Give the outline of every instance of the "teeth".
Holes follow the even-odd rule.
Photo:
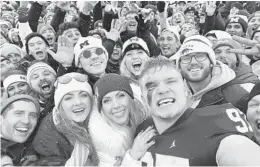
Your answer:
[[[83,107],[82,109],[78,109],[74,110],[72,110],[76,113],[84,111]]]
[[[122,116],[124,112],[123,111],[125,110],[123,110],[119,111],[112,114],[118,117]]]
[[[27,132],[28,130],[28,128],[16,128],[17,131],[22,132]]]
[[[95,62],[97,63],[93,63],[92,66],[97,66],[103,64],[100,62]]]
[[[189,71],[194,72],[200,71],[200,69],[192,69]]]
[[[141,62],[135,62],[134,61],[133,66],[137,65],[141,65]]]
[[[168,99],[164,99],[158,102],[159,107],[160,106],[163,105],[170,104],[174,103],[175,100],[172,98],[166,98]]]
[[[256,122],[256,126],[259,131],[260,129],[260,120],[257,120]]]

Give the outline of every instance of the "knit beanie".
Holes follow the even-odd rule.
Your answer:
[[[259,82],[256,84],[255,85],[252,89],[249,95],[248,100],[249,101],[253,98],[258,95],[260,95],[260,82]]]
[[[32,102],[32,104],[33,102],[35,106],[38,113],[40,112],[40,106],[38,101],[33,97],[32,96],[23,94],[24,95],[17,95],[7,98],[9,99],[4,100],[1,106],[1,114],[3,113],[8,106],[17,101],[22,100],[28,100]]]
[[[79,39],[75,46],[74,47],[75,62],[75,66],[77,67],[81,67],[79,60],[81,55],[84,51],[89,49],[92,48],[102,48],[105,53],[105,54],[107,58],[108,61],[108,55],[107,50],[103,47],[102,42],[101,40],[95,37],[89,36],[87,37],[83,37],[79,38]]]
[[[58,77],[54,85],[55,85],[56,89],[55,90],[54,97],[55,107],[58,108],[63,97],[67,94],[74,91],[84,91],[88,93],[91,98],[93,96],[92,89],[88,81],[88,76],[86,75],[74,72],[70,73],[68,73],[62,76]],[[70,81],[67,83],[62,81],[64,80]],[[80,79],[77,79],[78,78]],[[78,81],[79,80],[81,81]]]
[[[228,33],[224,31],[218,30],[212,30],[208,32],[205,36],[206,37],[211,36],[215,36],[217,40],[220,40],[226,38],[232,39],[231,35]]]
[[[51,25],[42,23],[43,24],[39,24],[37,28],[37,33],[42,34],[42,32],[46,29],[51,28],[51,29],[55,35],[56,33],[52,26]]]
[[[251,39],[253,39],[255,34],[259,32],[260,32],[260,30],[257,30],[253,32]]]
[[[23,82],[27,83],[26,74],[24,71],[13,69],[15,70],[8,71],[3,78],[3,85],[6,90],[9,86],[10,85],[16,82]]]
[[[148,47],[144,40],[140,38],[136,37],[133,37],[129,39],[125,42],[124,42],[122,50],[123,56],[124,56],[127,51],[135,49],[134,45],[132,44],[136,44],[140,46],[140,49],[144,50],[148,55],[149,57],[150,53]]]
[[[112,74],[107,74],[99,79],[95,84],[94,87],[95,95],[97,99],[98,103],[98,107],[99,111],[101,111],[102,101],[103,97],[108,93],[114,91],[123,91],[127,93],[130,97],[134,99],[133,91],[131,87],[128,79],[124,76],[116,74],[110,73]]]
[[[47,64],[43,62],[39,61],[40,62],[37,62],[33,64],[28,68],[27,73],[27,82],[31,88],[31,86],[30,81],[32,76],[34,73],[36,71],[40,69],[45,69],[49,71],[56,76],[57,75],[55,71],[52,67]]]
[[[206,44],[211,47],[212,47],[212,44],[210,40],[205,37],[201,35],[192,35],[192,36],[185,38],[184,42],[183,43],[183,44],[190,41],[197,41],[202,42]]]
[[[243,8],[243,4],[240,3],[240,2],[236,2],[231,4],[231,10],[234,6],[235,7],[240,10],[244,9]]]
[[[47,40],[40,34],[35,32],[28,34],[25,39],[25,45],[27,54],[29,54],[29,50],[28,43],[31,38],[36,37],[41,37],[39,38],[43,39],[43,41],[47,44],[45,45],[49,46],[49,44]]]
[[[225,27],[226,30],[227,25],[230,23],[237,23],[241,24],[242,27],[244,32],[246,32],[248,25],[248,23],[242,16],[236,15],[234,16],[233,16],[230,18],[228,20]]]
[[[14,33],[15,33],[19,34],[19,30],[15,28],[13,28],[9,30],[8,33],[8,38],[11,39],[9,40],[13,42],[12,37]]]
[[[178,55],[176,63],[179,68],[180,58],[183,56],[185,56],[192,53],[199,53],[197,52],[203,53],[207,53],[213,65],[217,64],[216,63],[216,60],[214,51],[213,50],[208,44],[201,41],[195,41],[193,40],[186,42],[183,44],[178,52]]]
[[[245,10],[239,10],[237,13],[237,15],[246,16],[247,18],[247,20],[250,16],[250,14]]]
[[[185,14],[190,11],[193,11],[195,14],[196,11],[194,7],[192,6],[188,7],[187,7],[184,12],[184,14]]]
[[[225,38],[227,39],[222,39],[218,41],[217,42],[213,47],[214,51],[215,50],[220,47],[223,46],[229,46],[234,49],[240,49],[242,47],[239,43],[232,39],[229,39]],[[240,54],[236,54],[238,62],[237,62],[239,65],[242,60],[242,55]]]
[[[7,43],[4,44],[0,46],[1,54],[2,56],[7,57],[8,54],[13,53],[14,50],[18,50],[19,54],[21,57],[22,58],[26,57],[25,56],[25,54],[23,50],[18,46],[13,44]]]
[[[260,17],[260,11],[258,11],[254,13],[249,17],[248,21],[249,23],[251,19],[255,17]]]

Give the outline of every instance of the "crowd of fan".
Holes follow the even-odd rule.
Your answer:
[[[260,165],[260,11],[260,2],[234,1],[178,1],[174,2],[158,1],[79,1],[0,1],[1,10],[0,25],[1,79],[1,166],[118,166],[203,165],[211,166],[218,165]]]

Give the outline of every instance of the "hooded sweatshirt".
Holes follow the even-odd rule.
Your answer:
[[[247,65],[242,62],[240,62],[239,66],[235,69],[236,76],[237,77],[223,87],[226,87],[223,90],[224,95],[228,101],[228,102],[232,103],[235,107],[239,108],[241,111],[246,112],[245,110],[246,106],[247,98],[250,92],[256,83],[260,82],[259,81],[258,77],[254,74],[251,67]]]
[[[219,61],[217,61],[216,65],[213,67],[212,72],[212,77],[210,83],[203,89],[195,93],[190,97],[191,103],[191,107],[194,108],[199,108],[207,106],[221,103],[221,104],[226,102],[224,99],[226,98],[221,95],[221,89],[220,91],[221,86],[225,85],[226,84],[235,78],[235,72],[226,65]],[[188,83],[187,83],[188,85],[190,84]]]

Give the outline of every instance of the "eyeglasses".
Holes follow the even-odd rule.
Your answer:
[[[198,54],[194,55],[190,56],[191,55],[181,57],[180,59],[181,63],[185,64],[189,64],[194,56],[195,60],[196,58],[196,61],[200,62],[204,61],[207,57],[206,55],[202,54]]]
[[[84,58],[88,59],[89,58],[91,57],[93,52],[92,52],[89,50],[84,50],[86,51],[82,51],[84,52],[82,53]],[[101,55],[105,52],[104,51],[102,48],[96,48],[94,51],[96,55],[100,56]]]
[[[58,85],[58,83],[64,84],[68,84],[73,78],[77,81],[80,82],[84,82],[88,81],[88,76],[81,74],[76,74],[73,76],[69,75],[65,75],[58,77],[56,82],[55,85],[56,89]]]

